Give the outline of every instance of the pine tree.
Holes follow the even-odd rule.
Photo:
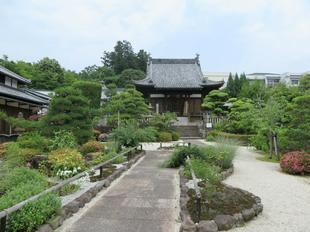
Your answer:
[[[229,97],[235,97],[234,82],[234,80],[231,72],[229,75],[229,77],[227,82],[226,91],[228,93]]]
[[[89,100],[83,96],[81,90],[71,87],[64,87],[57,89],[49,107],[49,111],[47,115],[44,119],[45,126],[44,133],[51,135],[56,131],[63,130],[71,131],[77,139],[80,144],[84,143],[90,139],[92,135],[92,122],[90,117],[90,113]]]
[[[234,79],[234,97],[238,96],[240,94],[241,86],[241,82],[239,78],[238,73],[236,73]]]

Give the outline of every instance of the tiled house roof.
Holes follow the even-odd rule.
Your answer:
[[[0,66],[0,73],[1,73],[14,79],[15,79],[20,82],[26,84],[31,83],[31,81],[9,70],[2,66]]]
[[[198,58],[193,59],[150,59],[147,68],[147,73],[146,78],[142,80],[134,81],[134,84],[138,86],[146,86],[153,87],[159,89],[201,89],[206,86],[213,85],[218,85],[222,86],[223,82],[219,82],[209,81],[203,76],[199,62]]]

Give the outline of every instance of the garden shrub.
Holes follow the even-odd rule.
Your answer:
[[[158,114],[154,116],[154,117],[150,119],[149,124],[152,127],[157,128],[155,129],[162,132],[165,131],[172,131],[173,122],[177,120],[177,116],[176,113],[172,112],[166,112],[168,113]]]
[[[24,156],[22,155],[21,151],[22,151],[18,143],[12,143],[8,145],[7,150],[5,155],[4,164],[6,168],[11,169],[18,167],[24,166],[26,161]]]
[[[61,130],[54,132],[54,137],[52,140],[50,147],[51,150],[54,150],[62,148],[74,148],[78,145],[77,144],[75,137],[72,132],[64,130]]]
[[[13,142],[3,142],[5,143],[1,143],[0,146],[0,158],[3,158],[4,157],[9,145]]]
[[[200,159],[191,159],[191,162],[193,170],[197,178],[208,181],[211,184],[218,184],[220,181],[220,168],[205,161]],[[185,175],[189,178],[191,178],[191,174],[189,165],[190,164],[186,163],[185,170]]]
[[[28,148],[23,148],[25,149],[21,149],[21,154],[25,159],[27,161],[31,160],[34,156],[42,154],[40,153],[42,152],[38,149]]]
[[[53,151],[49,154],[48,159],[51,162],[52,168],[55,174],[57,174],[61,178],[66,178],[71,176],[84,169],[85,167],[85,162],[80,152],[79,153],[76,149],[68,148],[62,148]]]
[[[197,146],[191,146],[189,147],[180,147],[175,150],[174,151],[172,155],[169,159],[165,165],[165,166],[173,168],[178,167],[185,164],[185,163],[187,156],[198,158],[202,158],[203,157],[203,153],[201,149]]]
[[[10,215],[9,220],[9,231],[23,231],[28,232],[35,231],[40,225],[44,224],[47,220],[51,218],[61,206],[61,202],[59,197],[55,194],[49,193],[32,202],[31,202],[26,205],[21,209]]]
[[[14,188],[18,187],[21,185],[25,185],[29,183],[37,186],[41,186],[44,188],[48,186],[48,183],[45,177],[37,171],[26,167],[19,167],[21,168],[16,168],[9,172],[7,176],[4,179],[0,181],[0,190],[1,192],[5,192],[9,191]]]
[[[283,155],[280,162],[280,165],[283,171],[284,171],[291,174],[301,174],[310,173],[310,154],[308,153],[303,152],[299,151],[292,151],[294,152],[289,152]]]
[[[30,182],[23,185],[19,185],[6,192],[0,199],[0,210],[2,210],[10,207],[24,200],[28,199],[28,198],[41,192],[45,189],[45,187],[41,185],[31,182]]]
[[[168,142],[172,141],[172,134],[168,132],[160,132],[158,136],[158,140],[161,142]]]
[[[172,132],[171,133],[173,142],[174,141],[178,141],[180,138],[180,134],[174,131]]]
[[[37,132],[28,132],[18,137],[17,141],[18,145],[22,148],[26,148],[37,149],[42,151],[46,151],[48,149],[49,141],[44,137]]]
[[[143,129],[138,127],[138,125],[136,121],[130,120],[131,121],[126,121],[122,126],[113,130],[111,134],[111,139],[113,139],[117,141],[119,145],[119,146],[132,147],[137,146],[141,141],[146,142],[155,141],[157,132],[154,128],[150,127],[145,128]]]
[[[92,140],[94,141],[89,141],[81,146],[80,151],[83,153],[81,154],[86,154],[94,152],[100,152],[104,151],[104,145],[100,142],[96,141]]]
[[[209,136],[216,137],[221,137],[231,139],[235,139],[247,144],[250,142],[253,135],[234,134],[230,133],[223,132],[214,130],[213,130],[209,132],[208,131],[207,140]],[[211,141],[210,139],[209,141]]]
[[[264,134],[263,131],[260,131],[250,139],[250,144],[256,148],[256,149],[261,150],[267,152],[269,148],[268,147],[268,139],[267,135]]]
[[[60,196],[66,196],[71,194],[79,190],[80,189],[80,185],[76,184],[68,184],[60,188],[58,192]]]

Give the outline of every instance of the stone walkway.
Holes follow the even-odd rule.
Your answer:
[[[236,232],[306,232],[310,231],[310,178],[289,175],[282,172],[280,170],[279,164],[260,161],[255,158],[260,155],[245,147],[238,147],[237,154],[234,163],[235,170],[233,175],[226,180],[225,183],[251,192],[261,198],[264,206],[263,213],[254,220],[246,224],[246,227],[237,228],[229,231]]]
[[[148,151],[144,159],[126,173],[118,180],[110,186],[106,192],[102,193],[98,196],[75,215],[66,221],[57,231],[80,232],[97,232],[101,231],[108,232],[175,232],[179,230],[179,223],[177,222],[179,214],[179,178],[177,170],[160,168],[161,163],[169,156],[169,153],[164,151]]]

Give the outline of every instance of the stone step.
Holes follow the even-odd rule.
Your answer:
[[[180,134],[181,138],[200,138],[199,130],[198,126],[194,125],[188,125],[186,126],[174,126],[174,129]]]

